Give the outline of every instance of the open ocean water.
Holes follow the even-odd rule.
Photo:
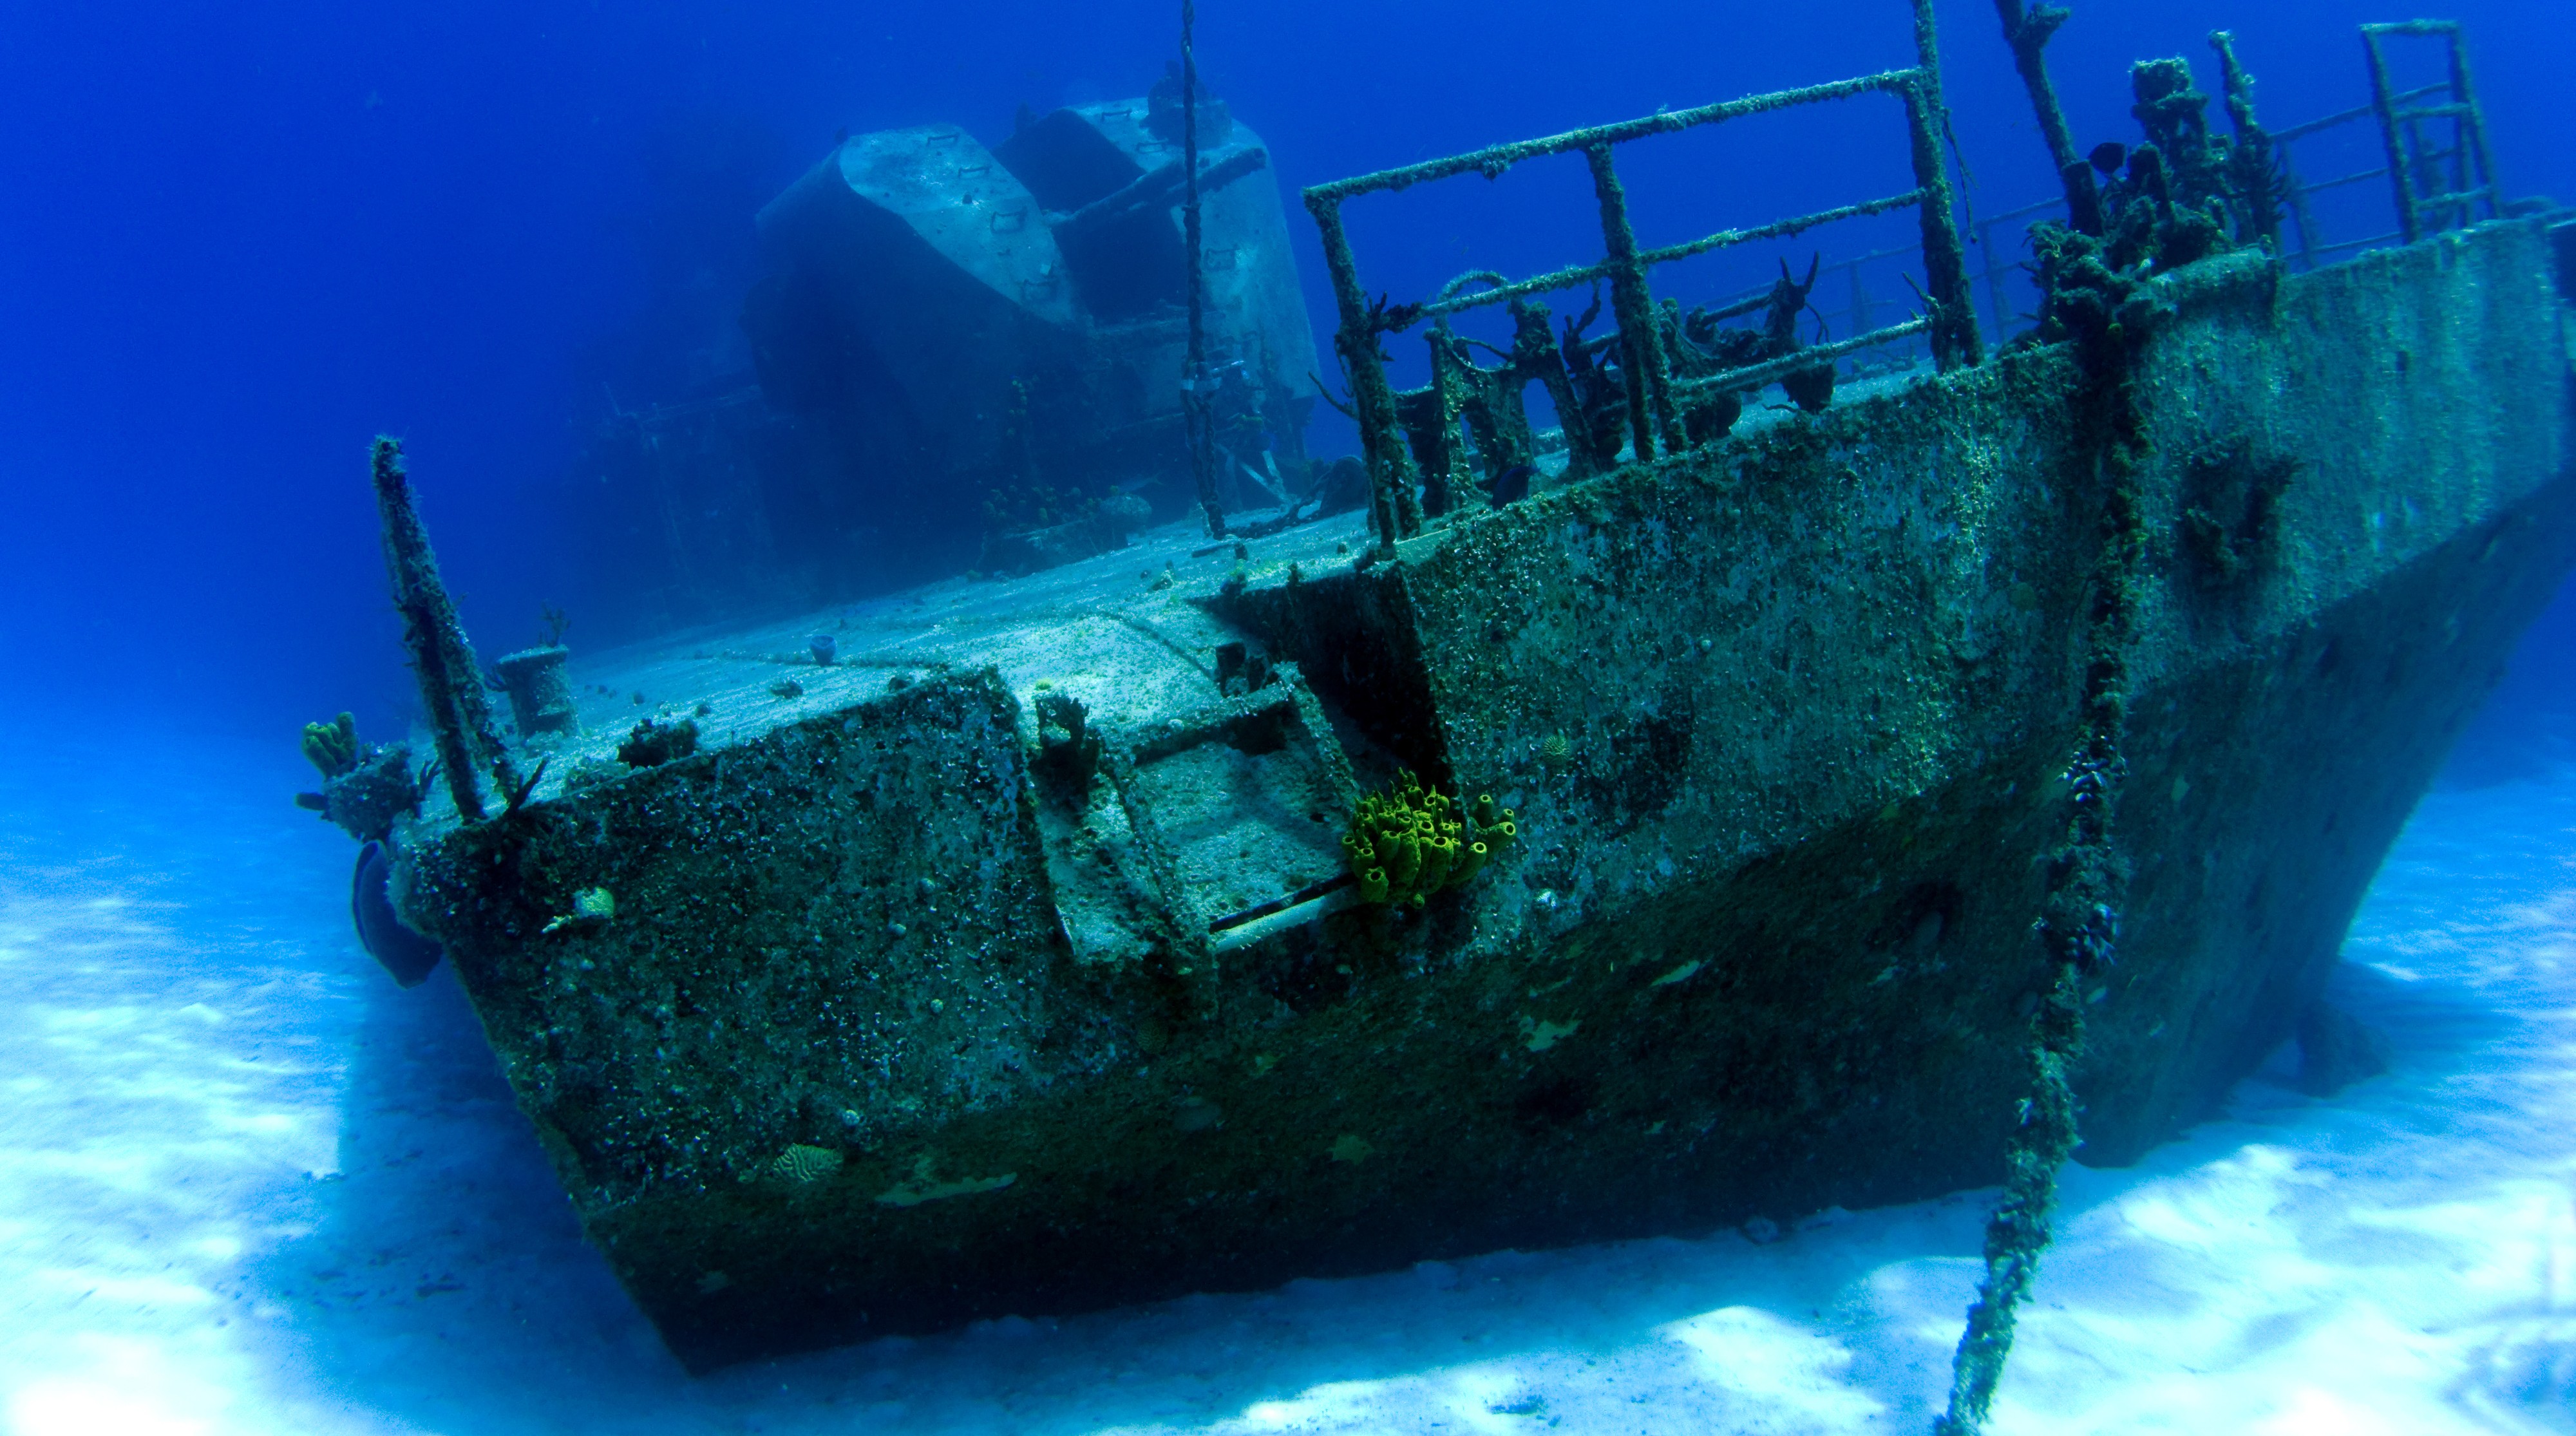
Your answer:
[[[1016,109],[1142,93],[1172,50],[1176,6],[1024,1],[950,7],[598,3],[37,5],[0,0],[0,1427],[16,1436],[302,1433],[1914,1432],[1940,1412],[1993,1191],[1808,1219],[1764,1242],[1737,1231],[1468,1260],[1042,1321],[1014,1319],[687,1376],[587,1245],[450,972],[397,991],[350,931],[348,841],[287,801],[314,780],[294,747],[301,724],[348,707],[371,738],[414,722],[363,474],[371,434],[404,433],[467,628],[497,654],[560,602],[581,650],[744,614],[643,612],[609,536],[631,527],[577,472],[602,416],[701,394],[746,363],[735,316],[758,267],[748,216],[829,149],[835,133],[949,120],[996,139]],[[2059,1217],[1996,1404],[1996,1432],[2576,1433],[2576,608],[2565,593],[2390,855],[2352,928],[2330,998],[2388,1037],[2392,1069],[2324,1099],[2297,1092],[2288,1050],[2236,1086],[2224,1109],[2123,1170],[2066,1169]],[[1750,6],[1651,0],[1598,19],[1528,0],[1253,7],[1202,0],[1201,56],[1213,85],[1270,143],[1318,336],[1333,313],[1297,186],[1492,142],[1910,62],[1901,0]],[[2126,62],[2181,52],[2214,84],[2203,36],[2232,25],[2275,124],[2364,102],[2355,23],[2400,15],[2347,0],[2087,0],[2050,53],[2082,141],[2128,133]],[[2555,0],[2463,0],[2401,7],[2465,20],[2508,193],[2576,199],[2563,84],[2576,65],[2576,23]],[[1968,202],[1993,214],[2045,195],[2049,179],[1985,0],[1940,5]],[[1402,212],[1367,233],[1376,279],[1421,292],[1472,263],[1524,273],[1568,260],[1545,217],[1469,205]],[[1684,216],[1755,222],[1792,210],[1861,143],[1831,123],[1716,163],[1640,172]],[[1354,441],[1322,413],[1310,442],[1333,455]]]

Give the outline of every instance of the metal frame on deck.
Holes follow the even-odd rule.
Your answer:
[[[2287,253],[2304,269],[2346,252],[2413,241],[2432,233],[2500,216],[2505,211],[2488,150],[2482,112],[2470,79],[2462,27],[2455,21],[2419,21],[2361,25],[2372,95],[2370,103],[2271,132],[2285,177],[2284,198],[2297,243]],[[2398,228],[2386,233],[2325,244],[2308,200],[2316,194],[2384,178],[2390,181]],[[2310,183],[2298,178],[2291,147],[2314,136],[2366,119],[2378,121],[2386,163]],[[2403,90],[2394,89],[2383,40],[2390,36],[2437,38],[2446,44],[2448,65],[2445,78]],[[2449,147],[2427,150],[2424,125],[2446,119],[2454,122]]]
[[[2382,131],[2402,234],[2409,244],[2429,233],[2503,216],[2504,208],[2492,167],[2482,114],[2475,97],[2459,22],[2420,20],[2362,25],[2361,36],[2368,55],[2373,104]],[[2447,46],[2448,73],[2444,82],[2404,95],[2396,94],[2390,80],[2383,39],[2395,36],[2438,38]],[[2453,122],[2448,149],[2427,150],[2424,125],[2446,119]],[[2410,100],[2442,89],[2450,92],[2447,100],[2434,104],[2410,104]]]

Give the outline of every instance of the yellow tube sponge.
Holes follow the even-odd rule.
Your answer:
[[[1370,904],[1405,902],[1418,906],[1433,893],[1462,885],[1503,849],[1513,835],[1509,810],[1496,810],[1490,797],[1480,797],[1472,815],[1457,799],[1425,785],[1410,772],[1400,774],[1385,792],[1365,796],[1356,804],[1342,844],[1362,902]]]

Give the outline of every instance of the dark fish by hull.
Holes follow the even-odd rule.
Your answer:
[[[370,840],[361,847],[353,874],[351,901],[353,923],[364,948],[406,989],[426,981],[444,955],[440,944],[415,932],[398,918],[389,897],[389,862],[383,842]]]

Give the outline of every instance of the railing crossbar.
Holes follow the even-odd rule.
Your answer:
[[[1994,214],[1982,216],[1977,219],[1977,227],[1981,230],[2052,210],[2063,210],[2066,201],[2061,197],[2053,197]]]
[[[2406,242],[2403,232],[2392,231],[2388,233],[2362,239],[2348,240],[2315,247],[2310,253],[2319,255],[2336,253],[2345,250],[2357,250],[2383,245],[2400,244]]]
[[[2370,169],[2351,173],[2332,179],[2312,183],[2298,182],[2295,188],[2304,194],[2311,194],[2383,177],[2389,172],[2384,165]]]
[[[1873,215],[1921,203],[1926,191],[1918,190],[1742,229],[1728,229],[1687,243],[1640,251],[1636,259],[1649,267],[1747,243],[1793,235],[1824,224]],[[1438,317],[1503,303],[1526,296],[1567,289],[1613,277],[1614,266],[1608,260],[1587,265],[1577,265],[1474,292],[1448,295],[1404,312],[1403,322],[1378,325],[1379,332],[1400,332],[1420,319]]]
[[[2442,20],[2412,20],[2414,21],[2366,23],[2360,27],[2366,35],[2401,35],[2420,36],[2457,35],[2460,30],[2459,22]]]
[[[1737,291],[1726,297],[1718,308],[1708,311],[1709,319],[1720,321],[1759,311],[1769,305],[1772,284],[1766,283]],[[1907,245],[1874,251],[1824,265],[1819,273],[1826,276],[1844,274],[1868,264],[1890,258],[1915,254],[1918,247]]]
[[[1646,250],[1638,256],[1647,265],[1661,264],[1746,243],[1791,236],[1824,224],[1873,215],[1920,204],[1927,196],[1927,191],[1919,188],[1902,193],[1743,229],[1731,229],[1682,244]]]
[[[1419,319],[1434,318],[1507,302],[1532,295],[1568,289],[1609,277],[1610,267],[1606,261],[1585,265],[1577,265],[1478,291],[1431,301],[1404,313],[1401,323],[1383,322],[1371,326],[1377,333],[1401,332]]]
[[[1520,162],[1553,154],[1572,153],[1792,107],[1825,102],[1873,92],[1902,93],[1919,82],[1920,68],[1909,68],[1794,89],[1769,92],[1678,111],[1669,111],[1529,140],[1500,144],[1458,155],[1365,174],[1307,188],[1308,199],[1336,203],[1364,193],[1398,191],[1422,183],[1472,172],[1496,179]]]
[[[2485,189],[2441,193],[2423,197],[2416,202],[2420,210],[2436,211],[2486,202],[2489,196]]]
[[[1806,347],[1785,356],[1689,380],[1677,381],[1674,386],[1678,394],[1756,389],[1782,377],[1840,359],[1846,355],[1926,332],[1930,327],[1930,319],[1920,316],[1830,344]]]
[[[2365,105],[2314,119],[2271,132],[2276,144],[2285,143],[2344,124],[2371,117],[2375,111],[2372,106]],[[2405,104],[2429,95],[2446,91],[2449,87],[2447,81],[2429,83],[2400,93],[2396,97],[2396,103]]]

